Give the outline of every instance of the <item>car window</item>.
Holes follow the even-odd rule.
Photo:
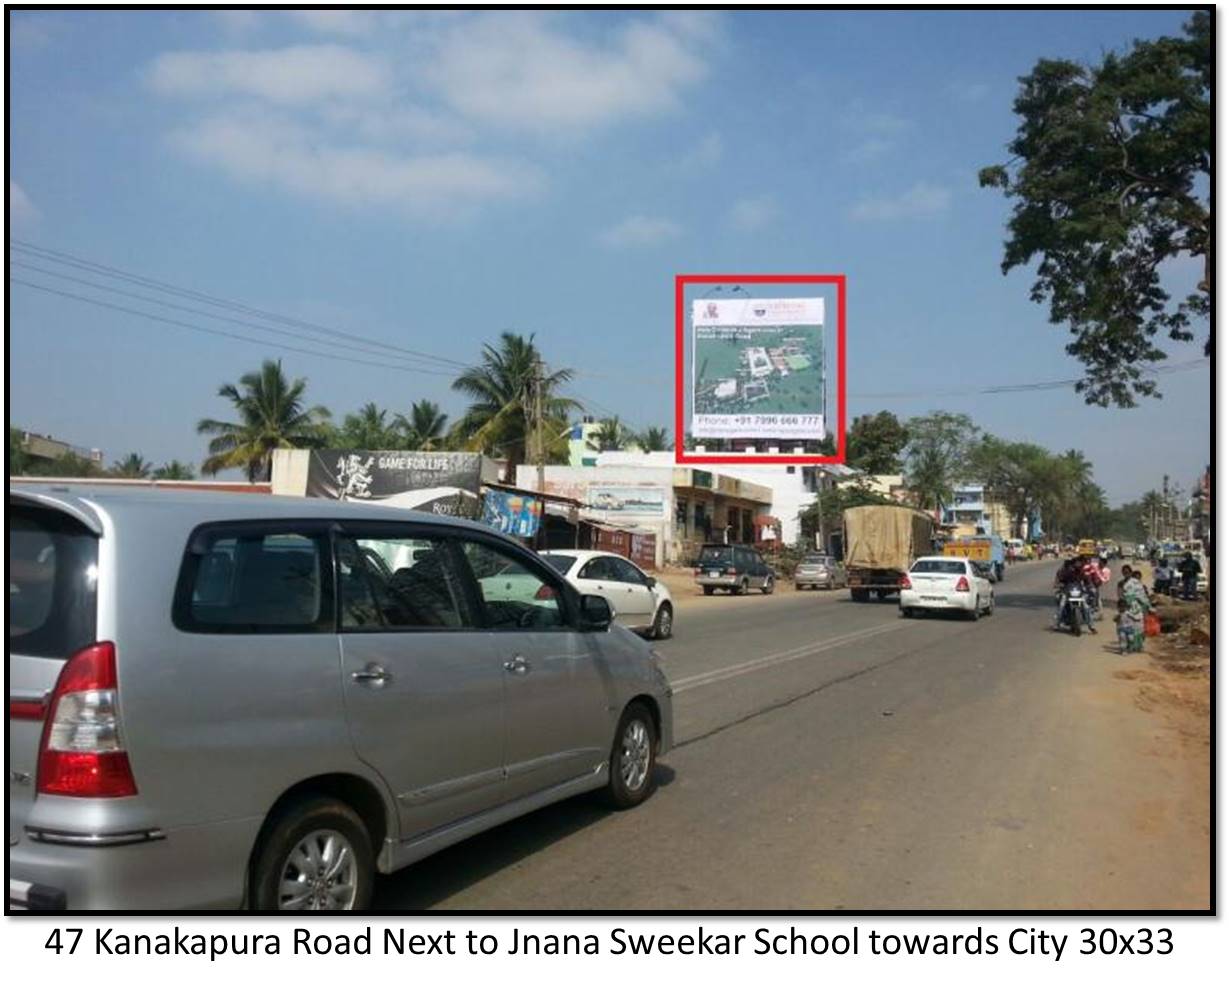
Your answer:
[[[348,630],[393,629],[454,629],[474,625],[466,611],[462,579],[452,559],[450,547],[445,539],[371,535],[348,526],[352,536],[338,540],[338,585],[342,628]]]
[[[560,554],[540,553],[541,559],[562,575],[566,575],[576,561],[576,557]]]
[[[609,557],[601,556],[593,558],[586,563],[578,575],[580,579],[597,580],[614,580],[615,578]]]
[[[699,559],[701,564],[725,564],[732,559],[731,547],[721,547],[706,547],[702,549]]]
[[[486,626],[495,629],[546,629],[563,627],[566,623],[559,584],[533,569],[511,551],[484,541],[462,540],[460,544],[477,585],[478,596],[484,610]]]
[[[10,653],[63,658],[95,639],[98,539],[77,521],[57,511],[10,504],[8,535],[8,649]]]
[[[182,568],[174,609],[175,625],[187,631],[229,633],[331,631],[332,609],[323,562],[329,557],[324,532],[298,531],[292,528],[219,525],[198,530],[193,537]]]
[[[614,580],[621,582],[643,585],[645,582],[644,575],[631,563],[621,558],[607,558]]]
[[[926,573],[956,575],[966,575],[965,561],[961,560],[918,560],[911,568],[912,573]]]

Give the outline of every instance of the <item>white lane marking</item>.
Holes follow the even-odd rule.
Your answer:
[[[677,694],[696,688],[798,660],[895,630],[911,627],[910,623],[897,620],[829,639],[814,641],[792,649],[760,657],[740,663],[671,681],[673,692]]]

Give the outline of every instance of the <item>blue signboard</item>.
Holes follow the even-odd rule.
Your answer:
[[[489,488],[485,493],[484,502],[483,521],[499,531],[511,535],[523,537],[532,537],[537,533],[542,515],[542,500],[530,496]]]

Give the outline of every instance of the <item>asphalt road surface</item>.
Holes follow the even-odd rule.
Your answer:
[[[901,619],[895,602],[856,604],[844,591],[681,601],[673,640],[659,645],[675,690],[676,747],[658,767],[658,790],[642,807],[616,814],[588,796],[550,807],[474,838],[377,883],[375,909],[519,910],[718,909],[1152,909],[1208,906],[1206,842],[1189,808],[1189,782],[1149,751],[1158,738],[1153,720],[1132,705],[1112,670],[1127,661],[1107,652],[1114,626],[1080,639],[1050,631],[1052,563],[1016,564],[997,588],[995,614],[976,622],[952,618]]]

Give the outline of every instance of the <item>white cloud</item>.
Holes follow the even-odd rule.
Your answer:
[[[274,183],[305,197],[349,205],[384,205],[398,207],[424,217],[445,220],[465,216],[480,204],[534,193],[540,184],[535,171],[520,163],[455,152],[436,154],[398,154],[368,146],[318,145],[311,130],[272,116],[256,114],[211,117],[172,136],[176,145],[195,158],[218,166],[239,180]]]
[[[599,236],[599,241],[607,247],[618,248],[626,248],[654,246],[676,238],[682,234],[682,227],[670,219],[637,214],[630,216],[606,229]]]
[[[150,71],[150,83],[155,90],[164,95],[203,97],[251,96],[279,104],[308,104],[331,97],[353,98],[367,97],[384,92],[389,84],[388,72],[380,60],[345,47],[333,45],[311,45],[259,51],[178,52],[162,54],[154,62]]]
[[[849,209],[849,216],[855,220],[884,221],[932,216],[946,211],[951,204],[951,191],[945,187],[920,181],[901,194],[894,196],[863,198]]]
[[[289,15],[306,27],[318,33],[358,37],[368,35],[379,26],[378,12],[370,10],[339,9],[290,10]]]
[[[774,197],[767,195],[739,199],[732,206],[729,219],[732,226],[738,229],[746,231],[759,229],[769,224],[778,217],[780,211]]]
[[[7,208],[10,222],[14,224],[27,223],[38,218],[39,212],[20,185],[11,178],[9,182]]]
[[[612,40],[602,45],[575,38],[555,29],[548,17],[527,13],[498,13],[465,20],[447,32],[438,50],[425,64],[422,75],[445,103],[469,118],[504,127],[556,133],[562,129],[583,129],[615,123],[625,118],[655,114],[677,108],[684,90],[700,81],[707,72],[703,40],[713,21],[679,16],[632,20],[613,33]]]

